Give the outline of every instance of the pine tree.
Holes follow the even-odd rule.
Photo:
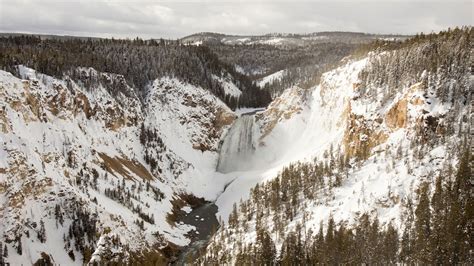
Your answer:
[[[302,231],[303,231],[302,228],[301,224],[297,224],[295,229],[296,231],[297,242],[296,256],[296,260],[299,264],[303,264],[305,261],[306,257],[303,238]]]
[[[290,232],[283,243],[282,248],[280,255],[280,264],[284,266],[301,265],[302,262],[298,259],[300,259],[297,255],[298,252],[297,247],[298,246],[297,239],[295,232]]]
[[[313,243],[313,246],[312,251],[313,249],[312,259],[311,259],[313,264],[320,264],[324,262],[324,243],[323,222],[321,221],[318,234],[317,234],[315,239]]]
[[[17,242],[17,246],[16,250],[19,255],[22,255],[22,245],[21,236],[20,236],[16,238]]]
[[[386,231],[383,236],[383,242],[381,246],[383,251],[381,253],[383,261],[383,264],[396,264],[397,262],[397,255],[399,247],[399,238],[398,233],[396,229],[392,224],[393,223],[389,223],[389,224]]]
[[[334,242],[335,250],[334,263],[339,265],[339,264],[347,262],[348,258],[347,258],[349,250],[349,243],[346,230],[344,226],[345,225],[341,225],[337,231],[336,229]]]
[[[83,250],[83,264],[85,264],[89,263],[90,260],[92,255],[93,251],[89,246],[85,246]]]
[[[335,250],[336,250],[335,246],[334,235],[335,227],[335,223],[333,218],[331,215],[328,222],[328,226],[325,238],[325,251],[327,259],[326,263],[333,264],[335,261]]]
[[[236,228],[238,225],[238,217],[237,204],[235,203],[234,202],[233,207],[231,214],[229,216],[229,224],[230,228]]]
[[[473,228],[473,218],[474,207],[472,197],[470,193],[470,186],[471,170],[469,165],[471,154],[466,142],[465,148],[462,152],[452,191],[449,221],[448,229],[452,235],[451,254],[451,263],[465,263],[473,260],[469,254],[472,249],[473,237],[471,233]]]
[[[426,243],[430,239],[431,233],[431,220],[430,203],[428,195],[428,190],[429,188],[427,183],[423,183],[419,189],[419,201],[417,207],[415,211],[415,239],[414,248],[415,258],[418,263],[425,264],[431,264],[431,255],[430,246]]]
[[[446,222],[446,209],[445,198],[446,196],[443,190],[442,186],[441,175],[436,179],[435,186],[435,190],[433,194],[431,202],[432,212],[432,218],[431,235],[429,241],[430,248],[432,252],[432,262],[438,265],[449,263],[446,259],[446,251],[445,246],[447,241],[445,236],[446,234],[445,230]]]
[[[405,229],[402,236],[401,242],[400,261],[406,264],[408,264],[412,263],[413,258],[412,245],[412,238],[410,230],[406,227]]]
[[[368,239],[369,237],[371,227],[369,218],[368,214],[363,214],[359,219],[359,223],[356,228],[355,244],[358,248],[357,250],[357,254],[355,254],[355,263],[358,264],[368,263],[370,259],[370,254],[371,254],[369,246],[370,244]]]
[[[4,265],[3,250],[3,244],[4,243],[0,242],[0,266],[3,266]]]
[[[43,220],[40,220],[40,228],[37,234],[37,236],[40,242],[43,243],[46,241],[46,234],[44,222]]]
[[[235,265],[248,265],[247,258],[246,260],[246,255],[241,251],[239,251],[236,256],[235,263]]]
[[[257,251],[255,255],[256,255],[256,259],[257,265],[275,265],[276,253],[275,245],[271,237],[267,231],[263,229],[260,229],[257,233],[256,247]]]

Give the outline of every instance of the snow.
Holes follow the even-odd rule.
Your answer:
[[[223,38],[221,42],[225,44],[236,45],[240,45],[245,44],[251,41],[251,38],[245,37],[243,38]]]
[[[257,81],[257,86],[261,87],[262,89],[265,85],[269,84],[272,84],[273,82],[281,80],[282,77],[286,74],[286,70],[281,70],[264,77]]]
[[[242,93],[242,91],[231,81],[229,76],[225,78],[216,76],[217,75],[212,75],[212,78],[220,82],[223,88],[226,95],[230,95],[235,97],[239,97]]]
[[[349,112],[369,122],[383,116],[402,99],[408,99],[407,110],[407,126],[403,128],[388,128],[384,122],[380,126],[381,132],[387,135],[387,139],[373,149],[369,158],[348,170],[348,179],[344,180],[341,186],[334,188],[331,192],[326,188],[313,200],[306,199],[304,209],[299,209],[292,221],[285,225],[285,231],[289,232],[299,224],[304,226],[303,231],[317,232],[321,222],[327,222],[331,216],[336,222],[347,221],[349,226],[356,223],[356,217],[363,213],[367,213],[372,216],[377,215],[381,226],[386,226],[390,223],[402,230],[401,214],[404,210],[404,203],[408,199],[414,200],[415,190],[423,182],[434,183],[434,178],[440,174],[443,165],[449,164],[454,165],[455,159],[449,160],[447,143],[457,143],[457,138],[453,136],[434,147],[422,159],[418,158],[409,140],[413,138],[417,121],[424,115],[441,117],[451,110],[451,104],[441,103],[431,88],[426,95],[419,90],[420,82],[403,89],[388,103],[384,104],[377,98],[371,99],[358,94],[356,85],[360,83],[359,72],[369,65],[368,59],[348,63],[348,64],[323,74],[320,84],[306,92],[296,87],[289,88],[264,111],[256,115],[255,125],[261,129],[253,138],[258,140],[254,153],[249,156],[254,165],[250,166],[246,165],[239,170],[225,174],[232,181],[216,201],[219,208],[219,215],[226,221],[234,203],[248,199],[250,189],[257,184],[273,179],[284,166],[297,161],[309,161],[315,158],[322,159],[322,154],[331,146],[336,149],[342,144],[348,118]],[[255,229],[247,232],[230,232],[225,249],[231,253],[234,249],[232,239],[241,239],[246,245],[256,240]],[[270,219],[262,221],[270,231],[273,227],[273,223]],[[371,136],[362,133],[357,136],[361,141],[367,141]],[[277,250],[280,250],[282,238],[274,239]],[[264,133],[267,125],[274,125],[269,133]],[[424,99],[421,105],[413,100],[417,98]],[[396,155],[398,148],[402,151],[401,155]],[[254,222],[250,222],[249,228],[254,228]],[[218,233],[215,238],[220,239],[223,235]]]
[[[267,70],[268,69],[258,67],[252,68],[247,70],[243,67],[239,65],[234,65],[235,71],[241,74],[248,75],[260,75],[266,72]]]
[[[234,67],[236,69],[234,70],[241,74],[244,74],[245,76],[246,72],[245,69],[241,66],[236,64]]]
[[[270,36],[266,36],[262,37],[260,36],[256,38],[254,37],[235,37],[229,36],[231,37],[225,37],[221,39],[221,43],[228,45],[253,45],[258,44],[269,45],[273,45],[277,46],[283,44],[289,40],[289,38],[285,38]]]
[[[186,43],[183,45],[199,46],[200,46],[204,43],[203,42],[202,40],[197,40],[199,41],[188,42],[190,43]]]
[[[310,41],[319,40],[326,40],[330,38],[327,36],[311,36],[309,37],[302,37],[303,40],[312,40]]]
[[[18,230],[24,230],[27,219],[37,222],[44,219],[47,237],[46,243],[40,243],[36,238],[36,233],[30,229],[30,238],[22,237],[24,255],[19,257],[14,250],[14,242],[7,245],[10,252],[9,261],[27,265],[37,260],[41,252],[46,251],[54,258],[55,263],[68,265],[79,264],[83,259],[75,251],[76,261],[72,262],[64,249],[63,236],[72,221],[66,216],[64,225],[58,227],[50,215],[56,204],[63,204],[69,200],[83,200],[92,213],[98,213],[98,229],[113,228],[122,243],[127,243],[132,251],[149,247],[159,241],[154,234],[159,232],[166,240],[178,245],[187,245],[190,241],[186,234],[195,227],[185,224],[170,225],[165,218],[172,208],[170,201],[176,193],[186,191],[210,200],[215,199],[229,180],[224,177],[214,180],[219,137],[210,138],[209,129],[205,125],[211,125],[217,111],[233,113],[226,105],[206,90],[169,78],[158,79],[149,89],[149,99],[142,108],[137,98],[125,96],[120,92],[113,97],[101,86],[88,90],[73,82],[70,90],[65,82],[39,73],[26,67],[19,67],[21,76],[31,81],[25,82],[4,71],[0,71],[0,106],[6,108],[0,115],[0,168],[6,169],[6,173],[0,172],[0,184],[6,188],[0,195],[1,206],[11,206],[2,211],[1,236],[14,237]],[[127,122],[115,129],[110,128],[107,124],[117,121],[118,117],[128,121],[143,121],[147,127],[156,128],[166,147],[159,164],[163,174],[149,182],[166,196],[164,200],[156,201],[152,193],[144,191],[138,193],[141,201],[132,200],[135,205],[140,205],[145,213],[154,217],[155,224],[145,223],[143,232],[135,223],[139,215],[103,194],[106,188],[114,188],[124,178],[115,171],[108,173],[108,179],[98,178],[98,190],[89,188],[85,191],[76,186],[64,174],[75,177],[80,167],[68,167],[66,159],[68,150],[74,151],[78,166],[94,168],[102,178],[107,173],[100,165],[104,162],[97,154],[102,153],[112,158],[117,157],[136,161],[151,171],[144,161],[144,151],[139,139],[140,123]],[[141,178],[123,164],[131,179],[124,179],[125,189],[132,189]],[[25,99],[30,94],[37,100],[41,116],[46,122],[42,122]],[[24,193],[29,184],[35,184],[24,198],[23,205],[12,206],[11,198]],[[82,68],[86,75],[105,75],[110,79],[121,79],[119,75],[99,73],[89,68]],[[93,108],[100,107],[92,117],[87,118],[82,107],[87,102]],[[193,148],[194,143],[205,142],[210,145],[211,150],[202,152]],[[94,258],[98,261],[104,239],[100,237]],[[52,103],[59,108],[57,113],[53,112]],[[53,196],[49,193],[62,194],[66,196]],[[189,207],[184,207],[183,211],[190,211]],[[97,199],[97,204],[90,200]]]
[[[188,206],[184,206],[181,210],[185,212],[186,213],[190,213],[192,210],[192,208]]]
[[[231,113],[232,111],[223,103],[219,99],[203,89],[192,85],[183,83],[178,80],[169,78],[163,78],[154,82],[150,92],[148,102],[146,123],[159,130],[161,136],[164,142],[173,153],[184,162],[191,164],[191,167],[187,167],[182,174],[179,185],[197,196],[212,200],[218,196],[222,188],[228,180],[224,178],[215,179],[213,178],[216,167],[218,153],[210,151],[201,151],[193,148],[193,142],[207,141],[209,131],[204,126],[212,123],[213,114],[209,114],[209,108],[203,105],[210,103],[216,108],[220,108],[225,112]],[[197,103],[195,107],[182,102],[182,99],[190,97]],[[212,148],[217,151],[219,139],[215,139],[210,143]],[[188,123],[179,123],[179,121],[188,121]],[[170,121],[176,121],[176,123],[170,123]]]
[[[256,41],[252,43],[271,45],[279,45],[283,44],[283,42],[287,39],[281,38],[268,38],[270,39]]]

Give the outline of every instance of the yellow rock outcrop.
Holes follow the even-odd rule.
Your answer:
[[[402,98],[404,99],[399,100],[387,113],[385,116],[385,122],[386,124],[390,129],[395,130],[401,128],[405,128],[407,124],[407,106],[408,106],[406,98]]]

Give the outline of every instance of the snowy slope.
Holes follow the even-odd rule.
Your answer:
[[[264,77],[257,81],[257,85],[262,88],[266,85],[269,84],[270,84],[276,81],[281,80],[281,78],[285,75],[286,71],[285,70],[281,70]]]
[[[110,243],[107,254],[109,258],[121,256],[126,259],[131,253],[145,249],[165,247],[168,242],[181,246],[190,243],[186,235],[193,227],[185,224],[172,225],[164,219],[172,209],[171,201],[182,193],[191,193],[212,200],[222,189],[226,180],[211,181],[216,162],[219,139],[234,119],[234,115],[227,106],[206,90],[169,78],[157,79],[149,89],[146,103],[141,104],[133,89],[126,85],[119,91],[112,93],[100,84],[87,88],[68,79],[60,80],[38,73],[31,69],[20,67],[22,80],[0,70],[0,140],[2,144],[0,148],[0,232],[9,250],[9,261],[19,264],[30,264],[36,261],[44,251],[56,264],[82,264],[82,255],[85,249],[95,250],[94,260],[99,260],[106,243]],[[122,76],[97,72],[93,69],[83,68],[83,76],[89,78],[98,76],[109,81],[124,81]],[[44,222],[45,241],[36,236],[41,232],[40,222]],[[73,223],[80,216],[92,227]],[[143,129],[149,130],[149,136],[142,142]],[[22,245],[22,256],[15,251]],[[93,237],[84,237],[81,232],[85,234],[90,232]],[[78,234],[71,235],[72,230],[77,230]]]
[[[239,97],[242,93],[242,91],[231,81],[229,76],[225,77],[226,78],[220,77],[216,77],[218,76],[213,75],[213,78],[219,82],[223,86],[225,94],[228,95],[236,97]]]
[[[387,100],[383,96],[385,88],[369,84],[362,88],[361,72],[372,69],[372,63],[390,55],[385,53],[371,53],[368,58],[350,62],[343,66],[322,75],[321,84],[306,91],[297,87],[289,88],[264,111],[255,115],[256,124],[261,130],[255,137],[259,139],[252,158],[254,165],[226,175],[237,177],[218,198],[219,214],[226,220],[232,210],[232,205],[250,198],[250,189],[257,184],[273,179],[283,167],[293,162],[310,162],[315,159],[325,162],[328,150],[338,154],[342,152],[354,158],[359,157],[363,160],[352,159],[341,185],[329,190],[332,177],[326,177],[326,188],[321,191],[318,197],[312,200],[305,199],[304,204],[290,222],[284,224],[284,231],[289,232],[299,224],[304,226],[302,231],[318,232],[321,223],[333,217],[336,222],[345,221],[355,225],[360,214],[365,213],[378,217],[382,226],[391,223],[400,228],[404,206],[408,199],[412,200],[416,190],[422,182],[434,183],[434,179],[447,165],[456,166],[457,159],[450,148],[461,141],[455,134],[445,138],[443,142],[435,142],[430,150],[415,148],[417,136],[428,134],[441,134],[446,128],[445,120],[448,115],[457,122],[468,110],[462,98],[453,100],[459,111],[448,101],[441,101],[437,96],[440,85],[435,82],[439,74],[422,73],[413,84],[401,87]],[[252,243],[256,240],[255,221],[250,219],[247,231],[234,231],[227,226],[215,235],[209,247],[207,256],[227,254],[236,255],[235,243]],[[262,218],[266,230],[272,235],[275,229],[271,214]],[[272,239],[280,251],[282,238]]]
[[[232,208],[233,203],[248,197],[251,188],[257,183],[273,177],[285,166],[294,161],[302,160],[321,155],[332,143],[336,144],[342,140],[345,127],[344,112],[348,103],[348,96],[352,94],[351,87],[358,79],[357,73],[366,65],[366,59],[325,74],[325,84],[308,91],[297,87],[288,88],[281,96],[274,100],[266,110],[256,115],[256,122],[261,131],[255,137],[258,141],[256,151],[250,161],[254,162],[238,173],[229,173],[238,177],[217,200],[220,215],[226,220]]]

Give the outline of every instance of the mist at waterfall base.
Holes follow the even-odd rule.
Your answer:
[[[237,171],[243,171],[252,169],[252,158],[255,151],[254,133],[254,126],[255,120],[254,113],[247,113],[241,115],[234,123],[225,137],[221,147],[216,171],[223,173],[227,173]]]

